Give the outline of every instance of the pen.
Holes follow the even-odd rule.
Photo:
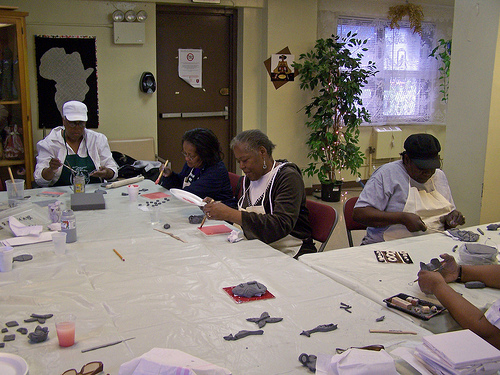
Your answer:
[[[395,329],[387,330],[382,330],[370,329],[369,332],[372,333],[380,333],[399,334],[410,334],[415,335],[418,333],[413,331],[393,330]]]
[[[125,260],[116,249],[113,249],[113,250],[118,257],[123,261],[125,261]]]

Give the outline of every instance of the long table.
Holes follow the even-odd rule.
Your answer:
[[[335,348],[376,344],[384,344],[388,350],[400,346],[413,346],[431,332],[421,327],[410,327],[418,335],[370,334],[369,329],[408,329],[409,317],[402,316],[257,240],[229,243],[224,235],[207,237],[188,221],[188,215],[201,213],[198,208],[172,198],[161,204],[161,222],[171,224],[169,231],[187,242],[182,242],[153,229],[149,221],[149,212],[141,210],[146,200],[140,197],[137,203],[130,203],[123,188],[107,190],[105,210],[76,212],[78,241],[67,245],[67,255],[54,255],[52,242],[15,247],[15,255],[30,253],[34,259],[24,263],[15,262],[12,271],[0,273],[0,326],[13,319],[32,332],[39,323],[23,323],[33,313],[58,315],[71,312],[76,315],[76,344],[68,348],[59,348],[53,318],[40,325],[49,328],[49,340],[36,344],[30,344],[27,337],[9,327],[9,333],[16,333],[16,340],[7,343],[0,353],[14,353],[26,359],[31,375],[55,375],[71,368],[79,369],[90,361],[103,361],[105,374],[118,375],[120,365],[156,347],[178,349],[241,375],[264,374],[306,374],[310,372],[297,361],[300,354],[335,354]],[[223,289],[253,280],[263,283],[275,298],[236,304]],[[245,319],[259,317],[265,310],[273,317],[283,317],[283,322],[265,325],[263,335],[251,336],[235,341],[225,341],[223,337],[241,330],[258,330],[257,325]],[[336,331],[312,334],[310,338],[299,333],[330,322],[339,325]],[[129,341],[81,354],[84,349],[132,337]],[[169,192],[150,181],[144,181],[139,184],[150,192]],[[38,194],[53,188],[29,190],[33,200],[46,198]],[[70,193],[66,188],[57,188],[65,193],[58,198],[68,205]],[[398,361],[398,370],[402,373],[412,373],[410,368]],[[341,303],[352,305],[351,313],[340,308]],[[118,258],[113,249],[118,250],[125,260]],[[383,322],[375,321],[385,315]]]
[[[300,261],[305,264],[347,287],[379,304],[384,305],[383,300],[396,294],[403,293],[432,302],[439,303],[433,295],[425,295],[420,289],[416,280],[420,266],[420,262],[428,263],[433,258],[439,258],[439,254],[448,253],[452,255],[460,262],[458,247],[463,243],[441,233],[433,233],[390,241],[312,254],[307,254],[300,257]],[[491,288],[477,289],[466,289],[464,284],[450,283],[452,287],[478,308],[485,310],[493,302],[500,297],[500,290]],[[414,318],[414,322],[436,332],[441,332],[457,328],[458,324],[446,313],[438,318],[434,318],[427,322]],[[484,234],[479,237],[478,243],[485,243],[491,246],[498,246],[500,242],[500,231],[488,231],[485,224],[461,229],[471,231],[478,234],[478,227]],[[413,263],[397,263],[379,262],[375,254],[376,251],[406,252],[410,257]]]

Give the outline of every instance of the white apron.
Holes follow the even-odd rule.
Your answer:
[[[407,200],[404,207],[403,212],[407,212],[416,214],[420,217],[427,227],[427,231],[410,232],[404,225],[398,224],[390,226],[384,233],[384,240],[386,241],[429,233],[429,229],[444,231],[444,223],[441,223],[440,218],[445,215],[453,211],[454,207],[443,195],[436,190],[432,179],[433,184],[433,190],[429,192],[412,187],[409,181],[409,191]]]
[[[293,257],[297,254],[299,250],[303,243],[303,241],[295,237],[290,234],[280,239],[268,244],[272,247],[280,251]],[[263,204],[264,198],[261,200],[261,204],[249,206],[245,208],[242,207],[242,203],[246,194],[249,194],[249,187],[244,193],[240,199],[238,203],[238,209],[241,211],[251,212],[259,214],[266,214],[265,209]],[[270,173],[274,173],[273,174],[269,181],[265,191],[263,194],[267,192],[271,192],[275,177],[280,168],[287,164],[283,163],[276,168]],[[271,205],[271,214],[272,212],[272,203]]]

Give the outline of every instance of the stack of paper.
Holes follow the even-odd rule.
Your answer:
[[[477,335],[469,330],[462,330],[423,337],[423,344],[416,347],[416,355],[427,365],[429,369],[438,373],[463,375],[474,374],[496,374],[500,367],[500,351]]]

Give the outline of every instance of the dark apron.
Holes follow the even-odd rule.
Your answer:
[[[93,183],[101,183],[100,179],[96,177],[90,177],[89,174],[95,170],[95,165],[90,156],[82,157],[76,154],[71,155],[67,155],[63,163],[70,167],[79,174],[84,175],[86,184]],[[63,167],[60,177],[56,183],[52,186],[62,186],[73,185],[73,175],[69,169]]]

